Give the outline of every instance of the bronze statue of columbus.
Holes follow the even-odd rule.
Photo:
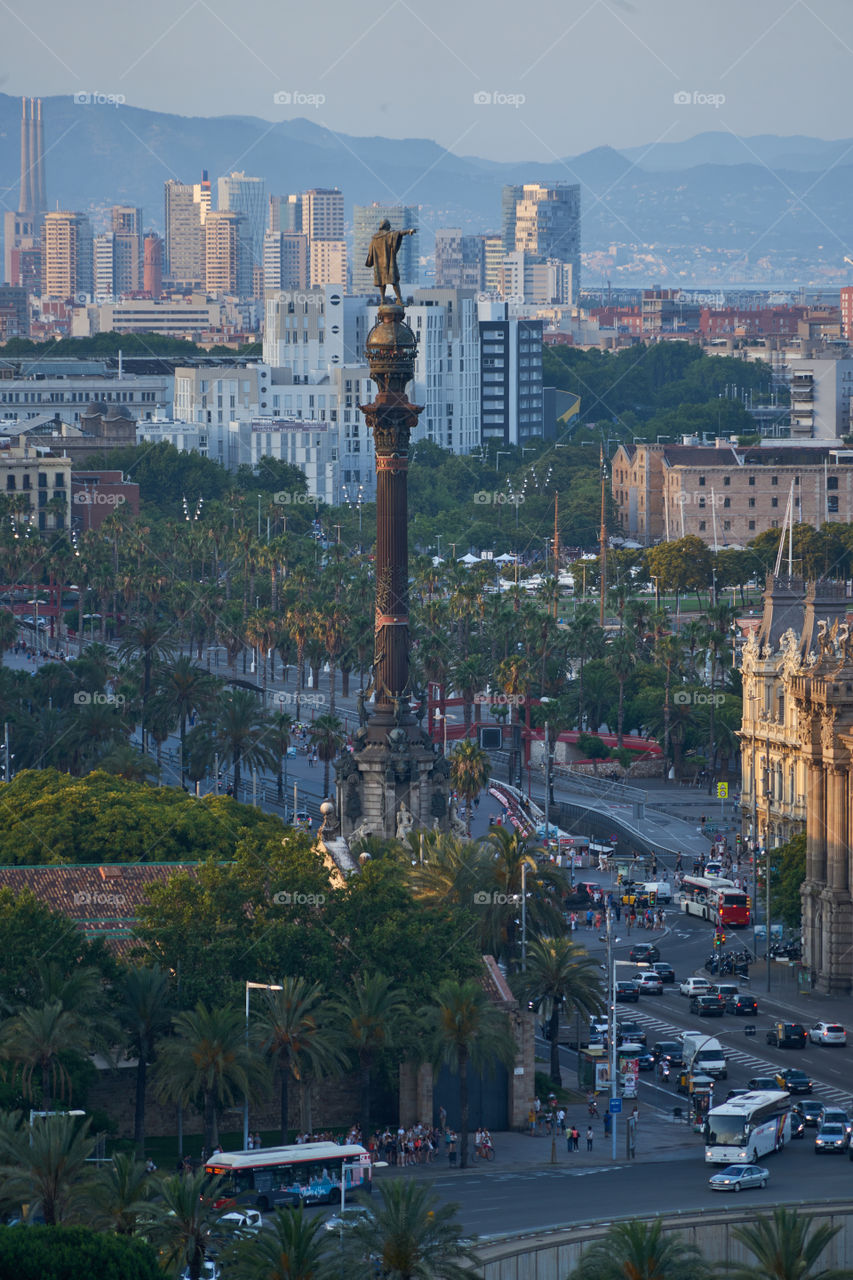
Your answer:
[[[397,264],[397,257],[403,236],[415,234],[416,229],[392,230],[389,221],[385,218],[371,240],[365,266],[374,268],[374,282],[380,291],[380,301],[384,303],[386,286],[390,284],[393,288],[397,302],[402,306],[402,299],[399,286],[399,272]]]

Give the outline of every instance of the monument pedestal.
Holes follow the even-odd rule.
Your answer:
[[[357,733],[354,751],[337,763],[342,833],[348,841],[371,835],[386,839],[403,838],[414,828],[446,829],[448,824],[449,769],[443,756],[436,754],[429,738],[416,724],[383,724],[384,717],[378,715]]]

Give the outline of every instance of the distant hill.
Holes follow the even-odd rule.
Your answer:
[[[266,179],[268,192],[282,194],[316,186],[340,186],[346,195],[348,222],[353,204],[395,200],[421,206],[422,252],[429,252],[434,228],[451,225],[484,231],[500,227],[500,188],[505,182],[577,180],[583,188],[583,250],[589,255],[605,254],[610,245],[622,246],[609,265],[596,266],[596,273],[633,283],[759,280],[776,283],[833,285],[847,277],[842,257],[853,252],[850,209],[853,204],[853,151],[851,142],[765,135],[739,140],[724,132],[705,132],[688,141],[618,151],[605,146],[551,163],[503,163],[449,153],[428,138],[400,140],[339,135],[305,118],[276,123],[250,117],[184,117],[126,106],[77,105],[70,96],[44,99],[48,205],[88,210],[100,226],[113,202],[142,205],[146,225],[163,230],[163,182],[170,177],[194,182],[205,168],[213,179],[236,168]],[[8,209],[17,207],[20,100],[0,94],[0,192]]]

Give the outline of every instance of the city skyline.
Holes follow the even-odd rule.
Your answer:
[[[347,134],[432,138],[454,154],[547,162],[606,144],[619,148],[682,140],[707,128],[719,128],[737,135],[826,133],[828,122],[845,120],[843,95],[853,53],[853,26],[845,0],[796,0],[783,9],[770,0],[743,7],[730,0],[691,0],[688,23],[673,24],[667,0],[601,0],[540,5],[536,22],[516,24],[514,8],[475,1],[463,8],[436,0],[425,17],[398,0],[378,15],[332,0],[320,25],[307,10],[287,16],[287,47],[299,50],[298,61],[269,55],[284,22],[268,0],[256,0],[234,20],[197,1],[178,14],[161,0],[122,16],[120,26],[85,21],[86,2],[74,11],[47,0],[37,30],[8,7],[0,21],[15,49],[15,64],[6,70],[4,90],[16,95],[103,95],[109,108],[126,104],[190,116],[256,116],[273,122],[302,116]],[[228,65],[229,75],[192,80],[185,75],[185,41],[191,30],[196,54],[209,66]],[[802,72],[804,57],[821,68],[820,95],[791,94],[792,77]],[[375,90],[364,87],[368,53],[371,67],[387,67]],[[400,70],[405,73],[405,95],[392,88]]]

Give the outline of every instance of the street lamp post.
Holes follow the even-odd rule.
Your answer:
[[[608,1029],[610,1100],[616,1099],[617,1093],[617,1085],[616,1066],[617,1062],[616,1043],[616,1016],[615,1009],[616,997],[615,966],[613,954],[613,944],[619,940],[613,938],[613,908],[607,905],[606,928],[608,978]],[[616,1161],[616,1112],[610,1107],[612,1146],[612,1159]]]
[[[521,965],[522,973],[526,972],[527,940],[526,886],[527,859],[522,859],[521,868],[522,900],[521,906],[522,908],[522,934]]]
[[[249,1005],[251,989],[261,989],[271,991],[280,991],[284,989],[281,985],[260,983],[247,981],[245,995],[245,1038],[247,1053],[249,1045]],[[244,1095],[243,1120],[243,1150],[248,1150],[249,1120],[249,1101],[248,1092]]]

